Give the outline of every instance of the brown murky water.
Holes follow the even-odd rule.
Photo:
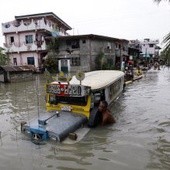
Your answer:
[[[0,129],[1,133],[0,144],[0,170],[71,170],[101,170],[105,169],[110,170],[159,170],[170,170],[170,71],[166,68],[159,71],[149,71],[144,78],[126,87],[126,91],[121,96],[112,106],[112,111],[117,120],[116,124],[102,128],[100,127],[91,130],[82,141],[73,145],[64,144],[52,142],[48,142],[44,145],[35,145],[24,135],[20,131],[20,122],[24,120],[28,122],[34,117],[38,117],[38,111],[41,115],[41,109],[45,109],[44,94],[44,86],[45,80],[43,76],[37,76],[35,81],[11,84],[0,84]]]

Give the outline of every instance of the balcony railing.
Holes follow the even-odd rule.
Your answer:
[[[50,32],[54,32],[54,30],[58,32],[58,35],[68,35],[64,29],[60,29],[60,30],[57,28],[55,28],[55,25],[49,21],[45,21],[44,18],[40,20],[38,20],[36,21],[32,19],[30,22],[26,21],[28,22],[21,20],[23,21],[17,22],[16,20],[12,22],[3,23],[2,26],[2,30],[3,34],[6,33],[16,33],[25,31],[40,30],[46,30]]]
[[[19,52],[34,51],[39,51],[46,50],[46,45],[45,41],[37,42],[36,40],[34,43],[30,44],[26,44],[25,42],[20,45],[17,45],[13,43],[9,45],[5,44],[4,45],[4,46],[6,50],[6,52],[12,53],[14,52],[21,53]]]

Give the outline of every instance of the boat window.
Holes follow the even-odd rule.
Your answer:
[[[87,97],[89,96],[77,97],[72,97],[60,96],[56,96],[50,95],[50,101],[49,99],[50,104],[53,104],[62,103],[76,105],[84,106],[87,105]]]
[[[93,92],[94,98],[94,105],[97,106],[98,106],[100,101],[103,100],[105,100],[105,90],[103,90],[105,89]]]
[[[57,99],[56,101],[55,95],[50,95],[49,98],[49,103],[52,104],[57,104]]]
[[[56,98],[57,102],[70,104],[77,105],[85,106],[87,103],[87,96],[79,97],[68,97],[60,96],[56,96]]]
[[[94,104],[96,105],[100,102],[101,98],[101,93],[97,92],[99,93],[94,93]]]

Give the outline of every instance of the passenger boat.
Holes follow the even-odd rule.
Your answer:
[[[111,104],[121,93],[123,89],[124,85],[124,74],[122,71],[110,70],[101,70],[99,71],[94,71],[85,73],[79,72],[69,80],[70,78],[67,77],[57,78],[57,80],[50,83],[46,84],[46,106],[47,112],[42,113],[38,120],[34,120],[28,124],[26,123],[22,123],[21,130],[30,134],[33,141],[40,140],[54,139],[58,141],[63,141],[67,137],[78,129],[87,125],[93,127],[97,125],[98,121],[97,113],[99,101],[104,100]],[[75,140],[78,137],[76,133],[73,134]]]

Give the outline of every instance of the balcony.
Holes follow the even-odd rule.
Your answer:
[[[53,23],[49,21],[45,21],[44,18],[40,20],[38,20],[36,21],[32,19],[30,22],[26,21],[23,21],[23,20],[19,22],[15,20],[15,21],[4,23],[2,25],[2,32],[3,34],[8,33],[15,33],[27,31],[40,30],[45,30],[50,32],[54,32],[54,29],[56,33],[57,31],[57,34],[63,36],[63,35],[67,35],[68,34],[64,31],[66,30],[55,28],[55,24],[53,24]]]
[[[13,43],[9,45],[5,44],[4,43],[5,50],[6,48],[6,52],[14,53],[18,52],[17,53],[29,51],[31,52],[32,51],[41,51],[46,50],[46,45],[45,41],[39,42],[35,41],[34,43],[30,44],[26,44],[25,42],[20,45],[17,45]]]

